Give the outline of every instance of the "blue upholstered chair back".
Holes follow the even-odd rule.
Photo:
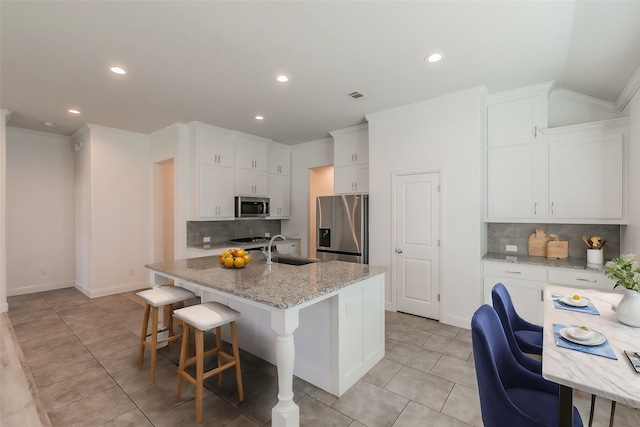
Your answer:
[[[493,307],[498,315],[503,325],[509,326],[513,333],[513,337],[519,348],[523,352],[540,355],[542,354],[542,336],[543,330],[542,326],[531,323],[520,317],[515,310],[511,297],[505,286],[501,283],[497,283],[492,289],[492,299]]]

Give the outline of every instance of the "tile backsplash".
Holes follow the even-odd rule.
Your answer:
[[[250,219],[246,220],[216,221],[187,221],[187,245],[193,245],[203,243],[203,237],[210,237],[212,243],[229,241],[230,239],[248,237],[261,237],[268,233],[272,236],[281,233],[281,220],[276,220]]]
[[[561,241],[568,241],[568,256],[574,258],[586,258],[586,246],[582,239],[583,235],[590,237],[597,235],[607,242],[604,247],[604,260],[616,259],[620,254],[620,225],[612,225],[540,224],[488,223],[487,236],[487,251],[495,253],[507,253],[521,255],[528,255],[528,243],[529,237],[538,228],[543,229],[547,235],[556,233]],[[517,252],[506,252],[506,245],[517,245]]]

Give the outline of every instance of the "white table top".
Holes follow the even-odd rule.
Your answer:
[[[640,409],[640,374],[636,373],[623,352],[625,350],[640,351],[640,328],[635,328],[619,323],[611,306],[619,302],[622,297],[621,293],[547,285],[545,289],[543,357],[542,369],[544,378],[559,384],[600,396]],[[553,330],[553,323],[560,323],[566,325],[584,325],[602,332],[607,338],[618,359],[615,360],[570,349],[561,348],[556,345]],[[571,296],[576,293],[591,300],[600,313],[600,316],[553,308],[552,294]]]

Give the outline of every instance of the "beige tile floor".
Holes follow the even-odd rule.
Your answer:
[[[178,348],[164,349],[159,357],[155,384],[150,384],[148,355],[142,370],[137,367],[138,342],[143,308],[134,293],[125,293],[91,300],[74,288],[9,298],[9,317],[27,363],[27,372],[36,384],[39,397],[53,426],[194,426],[194,388],[185,384],[181,401],[175,399],[177,379],[175,361]],[[300,407],[301,426],[482,426],[469,330],[443,325],[435,321],[399,313],[386,312],[386,357],[339,399],[300,379],[294,379],[294,398]],[[215,380],[208,382],[204,397],[202,426],[269,426],[271,409],[276,403],[277,386],[275,366],[244,352],[241,358],[246,399],[239,404],[233,373],[228,373],[220,387]],[[640,411],[618,404],[614,425],[621,427],[640,425]],[[599,397],[594,426],[608,426],[609,402]],[[589,396],[576,392],[575,402],[587,424]],[[12,424],[4,411],[0,416],[3,426],[27,424]],[[3,345],[2,354],[4,367],[7,349]]]

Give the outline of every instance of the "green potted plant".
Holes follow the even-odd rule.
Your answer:
[[[614,288],[620,286],[626,288],[625,294],[620,302],[615,309],[617,318],[622,323],[634,327],[640,327],[640,265],[635,254],[625,254],[605,264],[605,275],[616,282]]]

